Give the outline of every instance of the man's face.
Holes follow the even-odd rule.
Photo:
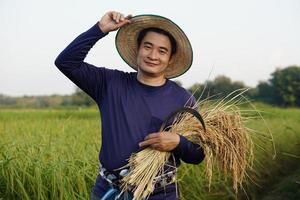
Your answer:
[[[171,52],[171,45],[170,41],[168,37],[162,34],[149,31],[145,36],[141,42],[140,46],[138,50],[137,60],[138,68],[139,73],[143,73],[154,77],[161,76],[164,74],[164,70],[166,69],[170,62]]]

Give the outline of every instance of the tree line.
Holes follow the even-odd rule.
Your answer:
[[[204,83],[196,83],[187,89],[198,99],[200,98],[204,99],[205,98],[216,99],[221,98],[241,88],[249,88],[245,95],[249,99],[279,106],[295,106],[300,107],[300,66],[293,65],[282,69],[277,69],[271,74],[271,78],[268,80],[259,82],[255,88],[250,88],[245,85],[242,81],[232,81],[229,77],[223,76],[219,76],[212,80],[207,81]],[[80,89],[76,88],[74,93],[70,95],[33,96],[11,97],[0,94],[0,106],[5,107],[32,107],[36,108],[57,107],[72,107],[85,106],[83,107],[95,106],[94,101]],[[177,81],[180,86],[182,84]]]
[[[212,99],[221,98],[240,88],[250,88],[245,94],[245,96],[249,99],[266,103],[279,106],[300,106],[300,66],[289,66],[283,69],[277,69],[271,74],[271,78],[268,80],[259,82],[255,88],[251,88],[247,87],[243,82],[239,81],[233,81],[229,78],[225,76],[219,76],[214,79],[203,84],[197,83],[190,87],[189,89],[194,95],[198,100],[202,94],[201,98],[205,98],[209,97]]]

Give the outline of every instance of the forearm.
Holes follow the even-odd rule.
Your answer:
[[[99,68],[92,65],[84,62],[84,60],[89,51],[98,40],[106,35],[102,32],[97,24],[85,32],[81,34],[68,45],[59,55],[55,60],[55,64],[61,72],[67,76],[70,80],[89,95],[97,102],[102,96],[105,91],[106,83],[107,79],[106,72],[105,68]]]
[[[200,145],[194,143],[190,141],[186,138],[185,137],[180,135],[180,141],[176,148],[173,151],[175,157],[179,157],[182,160],[187,163],[196,164],[198,164],[202,162],[204,158],[205,157],[204,152]]]
[[[97,23],[87,31],[81,34],[68,45],[59,55],[55,60],[55,64],[65,75],[69,77],[72,73],[72,71],[78,68],[82,65],[87,54],[97,41],[106,35],[106,34],[101,31]]]

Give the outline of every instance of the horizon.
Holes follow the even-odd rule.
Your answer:
[[[74,84],[73,83],[74,89],[71,93],[61,94],[57,93],[47,94],[32,94],[14,95],[9,95],[2,93],[0,93],[0,97],[2,95],[8,97],[14,98],[31,97],[48,96],[70,96],[74,94],[77,87],[78,88],[81,90],[79,87]],[[259,83],[258,84],[254,86],[250,86],[246,85],[243,81],[239,80],[233,80],[229,77],[226,76],[224,77],[230,78],[231,82],[243,82],[241,83],[245,84],[245,88],[255,89]],[[206,80],[202,82],[196,82],[193,84],[187,87],[186,88],[183,84],[182,87],[184,87],[186,89],[188,89],[195,84],[203,84],[205,85],[207,81],[214,81],[214,79],[209,79],[211,80]],[[180,82],[181,85],[183,83],[179,80],[174,80],[170,79],[173,81]],[[214,77],[216,78],[222,76],[224,76],[225,75],[218,75]],[[264,82],[269,80],[261,80],[264,81]],[[300,66],[296,66],[299,67],[300,67]]]

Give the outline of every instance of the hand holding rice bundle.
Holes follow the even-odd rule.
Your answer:
[[[212,104],[209,100],[199,102],[194,106],[194,110],[198,107],[206,126],[201,125],[198,119],[192,114],[187,112],[178,114],[171,126],[169,127],[169,131],[178,133],[195,143],[200,145],[203,149],[205,154],[206,172],[206,176],[210,187],[213,174],[218,170],[226,176],[232,177],[232,187],[237,194],[239,188],[243,188],[243,184],[246,176],[246,170],[250,168],[254,159],[253,150],[254,146],[253,141],[250,135],[251,130],[246,127],[247,118],[245,114],[250,112],[248,110],[244,115],[237,105],[243,100],[242,93],[244,92],[236,91],[219,101]],[[155,177],[164,174],[164,166],[172,155],[170,152],[162,152],[149,148],[147,148],[129,157],[129,164],[125,167],[130,167],[130,171],[128,175],[122,179],[122,187],[124,191],[130,189],[134,192],[134,199],[147,199],[154,189],[155,182]],[[233,97],[231,96],[236,92],[240,92]],[[214,168],[215,164],[219,167]]]

